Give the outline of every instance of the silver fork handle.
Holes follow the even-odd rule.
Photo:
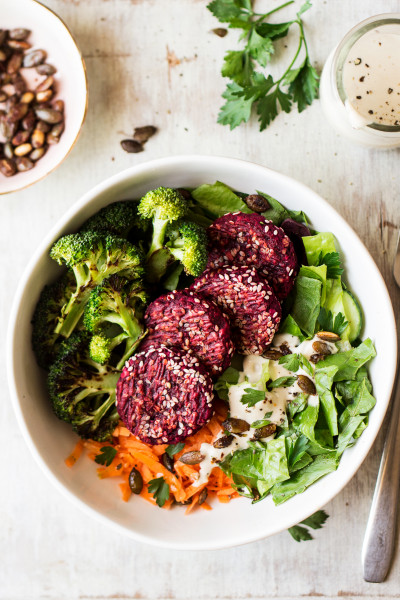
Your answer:
[[[396,525],[398,508],[400,469],[400,429],[399,425],[400,409],[400,377],[397,376],[392,401],[392,405],[388,428],[371,508],[368,521],[362,551],[363,576],[366,581],[379,583],[384,581],[389,570],[393,554],[396,537]]]

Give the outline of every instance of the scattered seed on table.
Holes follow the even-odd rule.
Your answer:
[[[121,141],[121,146],[126,152],[131,153],[138,153],[143,151],[144,149],[141,143],[138,142],[134,140],[128,139],[126,139]]]

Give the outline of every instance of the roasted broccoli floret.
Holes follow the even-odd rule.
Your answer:
[[[56,359],[50,369],[48,377],[48,388],[54,411],[58,418],[71,424],[74,430],[83,438],[89,438],[99,441],[105,441],[111,439],[112,433],[119,420],[115,406],[116,394],[115,389],[120,373],[111,367],[99,365],[90,358],[88,349],[90,336],[86,331],[73,333],[69,339],[63,341]]]
[[[94,231],[67,235],[58,240],[53,246],[49,255],[60,264],[64,264],[72,270],[76,280],[76,287],[68,302],[63,307],[57,324],[54,331],[64,337],[70,336],[80,319],[87,301],[93,288],[107,278],[114,274],[118,274],[129,279],[141,278],[144,271],[142,265],[142,254],[137,248],[126,240],[118,237]]]
[[[138,229],[145,233],[149,226],[149,222],[142,219],[138,213],[138,202],[127,200],[112,203],[102,209],[87,220],[79,230],[83,232],[88,231],[96,231],[107,232],[117,236],[127,238],[132,228]]]
[[[170,188],[158,187],[160,188],[147,192],[140,202],[138,209],[139,214],[145,219],[152,219],[153,225],[153,231],[151,244],[147,255],[147,259],[151,258],[152,254],[163,247],[167,225],[180,219],[187,213],[188,207],[186,202],[179,192]]]
[[[122,358],[118,362],[117,368],[121,368],[125,362],[131,355],[140,342],[144,332],[142,321],[145,306],[148,300],[148,296],[141,280],[130,281],[118,276],[111,276],[93,290],[85,307],[83,323],[86,329],[94,334],[90,346],[90,354],[93,359],[103,364],[109,360],[113,350],[123,342],[126,342]]]
[[[205,269],[207,262],[207,238],[204,229],[200,226],[194,223],[184,221],[172,224],[167,227],[165,238],[165,244],[163,248],[153,254],[148,263],[148,270],[151,275],[152,281],[158,281],[166,272],[168,267],[176,261],[179,261],[183,266],[186,274],[194,276],[199,276]]]
[[[59,344],[60,336],[54,331],[61,313],[62,308],[69,300],[75,289],[74,283],[75,279],[72,272],[67,272],[65,275],[55,282],[44,287],[40,295],[32,320],[32,346],[35,353],[38,364],[43,368],[47,369],[55,357]]]

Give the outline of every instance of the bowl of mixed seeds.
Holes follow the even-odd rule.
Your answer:
[[[85,67],[80,51],[67,27],[55,13],[35,0],[20,0],[17,4],[12,0],[0,0],[1,17],[0,30],[0,194],[20,190],[40,180],[54,170],[67,156],[77,140],[86,115],[88,90]]]

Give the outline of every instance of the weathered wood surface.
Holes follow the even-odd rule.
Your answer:
[[[328,200],[349,221],[371,251],[389,286],[397,315],[400,295],[392,280],[391,268],[400,218],[399,189],[399,151],[377,151],[358,148],[338,137],[324,119],[318,102],[302,114],[282,115],[261,135],[255,122],[231,132],[215,123],[224,84],[219,72],[224,50],[234,46],[235,33],[221,39],[209,31],[217,25],[201,0],[45,0],[71,27],[86,60],[90,89],[89,114],[79,142],[61,167],[42,182],[25,191],[0,199],[0,320],[0,383],[3,394],[0,406],[0,490],[0,596],[1,600],[79,599],[231,599],[358,598],[400,598],[400,558],[398,554],[385,584],[367,584],[362,579],[360,552],[382,446],[382,433],[354,480],[325,508],[331,517],[323,530],[316,533],[314,542],[296,544],[287,533],[247,546],[218,552],[182,552],[161,550],[131,542],[104,528],[78,511],[52,487],[31,457],[19,431],[9,400],[5,370],[5,341],[9,310],[14,292],[27,260],[48,230],[70,205],[93,185],[128,166],[157,157],[175,154],[199,153],[218,154],[246,159],[274,168],[304,182]],[[365,0],[361,2],[315,0],[315,7],[305,16],[311,53],[320,68],[332,47],[353,24],[373,14],[398,10],[397,0]],[[147,143],[145,152],[135,155],[124,154],[118,142],[136,126],[155,124],[160,132]],[[177,66],[168,65],[167,51],[181,59]]]

